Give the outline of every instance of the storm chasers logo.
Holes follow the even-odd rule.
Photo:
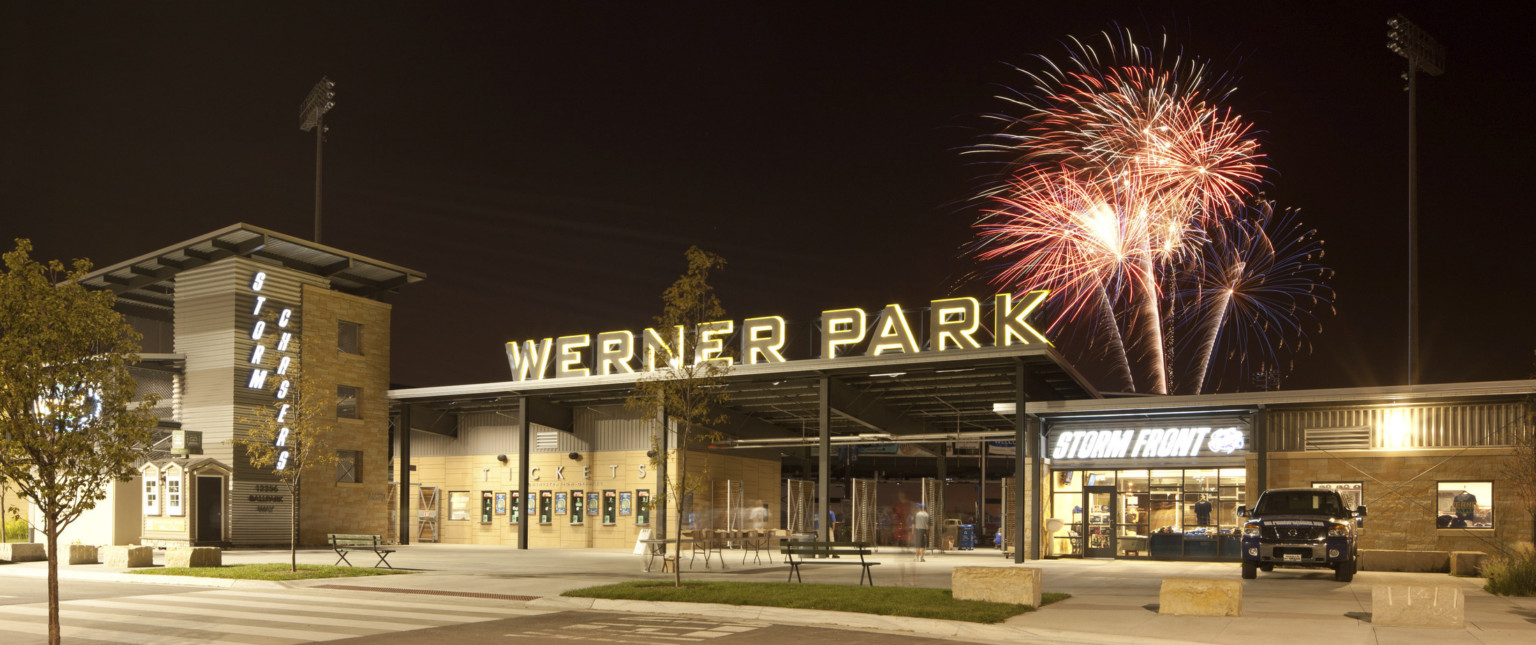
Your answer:
[[[1150,428],[1115,430],[1071,430],[1060,432],[1055,438],[1051,453],[1052,459],[1101,459],[1191,457],[1200,456],[1202,449],[1221,454],[1230,454],[1243,448],[1245,442],[1243,432],[1236,427],[1195,426],[1157,429]]]

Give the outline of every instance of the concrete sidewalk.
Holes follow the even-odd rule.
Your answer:
[[[523,551],[502,547],[424,544],[400,547],[388,560],[396,567],[421,571],[410,575],[286,582],[240,581],[132,574],[98,565],[60,565],[60,578],[223,587],[306,587],[343,584],[349,587],[422,593],[460,593],[531,597],[535,600],[511,600],[546,609],[590,609],[748,618],[769,622],[910,633],[985,642],[1170,643],[1234,643],[1279,637],[1338,643],[1492,643],[1527,644],[1536,639],[1536,598],[1505,598],[1482,592],[1483,580],[1436,574],[1360,572],[1351,584],[1337,583],[1327,571],[1279,570],[1244,583],[1243,617],[1231,618],[1162,616],[1156,613],[1158,590],[1163,577],[1208,577],[1239,580],[1239,567],[1233,563],[1146,562],[1117,560],[1047,560],[1025,564],[1043,569],[1046,591],[1071,593],[1073,598],[993,625],[809,610],[560,598],[558,594],[571,589],[638,579],[671,579],[671,573],[643,572],[643,559],[627,551],[544,549]],[[1414,629],[1371,625],[1371,587],[1379,583],[1459,584],[1465,593],[1467,626],[1462,629]],[[910,554],[882,548],[874,573],[877,585],[948,588],[954,566],[1015,566],[992,550],[928,554],[926,562],[914,563]],[[683,555],[684,579],[783,582],[789,572],[776,555],[760,564],[727,550],[723,564],[715,558],[708,567]],[[857,584],[860,567],[818,567],[811,563],[802,572],[807,583]],[[288,551],[226,550],[223,563],[287,562]],[[46,562],[0,565],[0,576],[40,578],[46,576]],[[333,564],[337,557],[329,549],[303,549],[298,556],[302,564]]]

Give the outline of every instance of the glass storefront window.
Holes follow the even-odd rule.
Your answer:
[[[1059,529],[1051,533],[1049,555],[1103,557],[1111,544],[1102,538],[1113,532],[1113,554],[1118,557],[1201,558],[1236,557],[1241,520],[1236,513],[1236,506],[1246,503],[1246,468],[1223,468],[1219,469],[1185,469],[1073,471],[1058,471],[1051,474],[1052,494],[1047,518],[1059,521]],[[1107,512],[1086,500],[1090,495],[1104,502],[1107,495],[1091,487],[1114,485],[1116,491]]]
[[[1455,528],[1488,529],[1494,528],[1494,518],[1492,506],[1492,481],[1480,482],[1438,482],[1436,506],[1437,510],[1436,527],[1442,529]]]
[[[1363,497],[1363,482],[1313,482],[1311,487],[1333,490],[1339,493],[1346,508],[1352,511],[1364,504]]]

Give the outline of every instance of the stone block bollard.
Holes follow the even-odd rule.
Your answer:
[[[1387,626],[1438,627],[1459,628],[1464,627],[1464,596],[1462,588],[1458,585],[1379,584],[1372,587],[1372,624]]]
[[[221,549],[217,547],[172,547],[167,549],[165,560],[166,568],[221,567]]]
[[[1242,599],[1242,584],[1240,580],[1196,578],[1164,578],[1159,593],[1159,614],[1198,616],[1225,616],[1236,617],[1241,615]]]
[[[45,545],[38,543],[0,543],[0,560],[13,562],[40,561],[47,559]]]
[[[102,556],[104,560],[105,566],[113,568],[140,568],[153,566],[153,547],[134,545],[125,546],[107,546],[101,548]]]
[[[987,567],[962,566],[953,568],[952,579],[952,596],[957,599],[1012,603],[1039,607],[1041,603],[1043,569],[1031,567]]]

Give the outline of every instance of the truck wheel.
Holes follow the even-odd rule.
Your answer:
[[[1274,567],[1274,563],[1259,563],[1259,569],[1260,571],[1268,573],[1273,571]]]
[[[1351,582],[1356,570],[1356,562],[1352,560],[1345,562],[1339,563],[1335,572],[1335,577],[1336,581],[1348,583]]]
[[[1255,579],[1258,571],[1258,565],[1256,562],[1246,561],[1242,561],[1242,579]]]

